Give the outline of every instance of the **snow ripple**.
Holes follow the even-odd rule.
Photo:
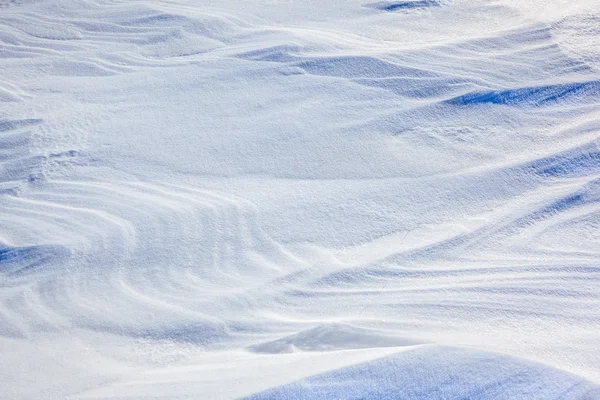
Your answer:
[[[595,23],[600,18],[592,3],[582,0],[561,15],[534,16],[547,6],[511,2],[439,1],[380,2],[334,1],[309,8],[299,2],[238,4],[233,2],[137,1],[0,1],[0,277],[0,342],[2,349],[3,398],[349,398],[424,397],[597,398],[599,381],[600,187],[600,76],[593,48]]]

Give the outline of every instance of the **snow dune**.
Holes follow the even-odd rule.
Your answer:
[[[248,399],[330,399],[334,398],[359,399],[438,398],[452,398],[484,399],[495,398],[528,399],[568,399],[595,398],[600,395],[599,389],[574,376],[545,367],[506,356],[463,349],[429,346],[398,353],[369,362],[319,375],[288,385],[248,397]],[[431,359],[436,359],[436,367],[432,368]]]
[[[166,0],[0,0],[0,397],[10,399],[291,398],[453,398],[600,399],[600,49],[600,9],[596,1],[428,0],[371,2],[351,0],[306,3],[295,0],[254,2]]]

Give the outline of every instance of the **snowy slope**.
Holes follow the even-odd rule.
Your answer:
[[[8,399],[337,398],[600,398],[600,89],[600,6],[597,1],[517,0],[310,1],[278,0],[243,2],[203,0],[0,0],[0,397]]]

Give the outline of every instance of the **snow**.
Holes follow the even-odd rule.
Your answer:
[[[466,349],[460,349],[435,346],[427,346],[401,352],[369,362],[314,376],[298,382],[251,396],[248,399],[331,399],[335,398],[354,399],[442,398],[447,399],[469,398],[474,399],[507,398],[516,399],[570,399],[588,398],[600,396],[599,389],[574,376],[562,372],[507,356]],[[431,364],[432,359],[437,362],[433,369]]]
[[[555,398],[600,399],[600,19],[598,1],[426,0],[372,2],[367,0],[233,2],[229,0],[0,0],[0,399],[339,398]]]

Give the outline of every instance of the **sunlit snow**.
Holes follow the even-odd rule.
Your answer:
[[[0,0],[0,399],[600,399],[600,3],[596,0],[420,0],[398,1],[348,0]]]

